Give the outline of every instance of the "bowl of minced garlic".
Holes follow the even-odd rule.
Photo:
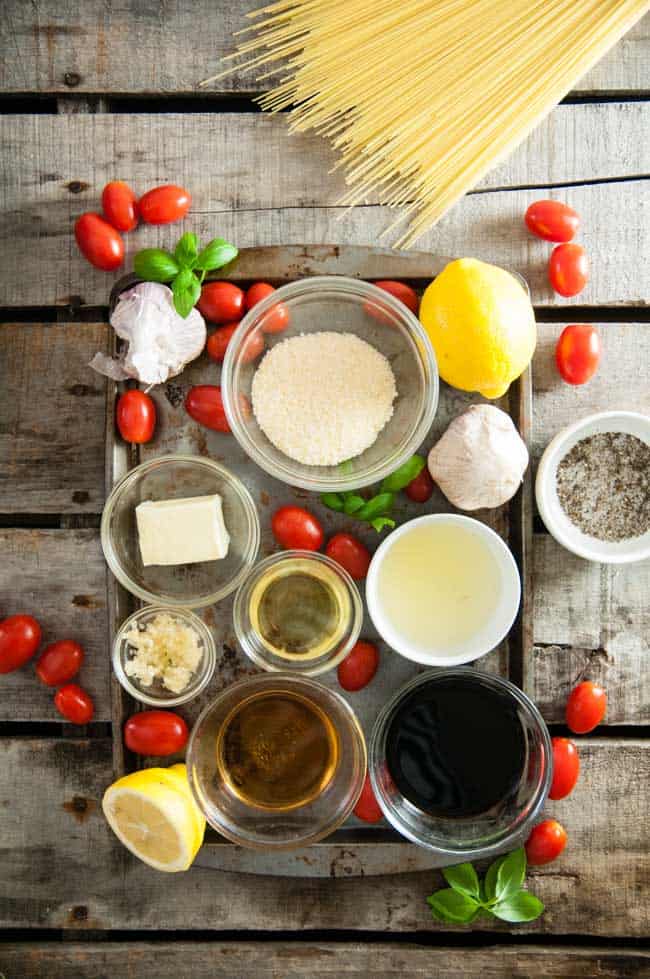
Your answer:
[[[536,476],[536,498],[539,512],[548,530],[559,543],[582,558],[601,563],[629,563],[643,560],[650,556],[650,416],[628,411],[608,411],[589,416],[563,430],[552,439],[541,458]]]
[[[151,706],[170,707],[185,703],[197,696],[208,684],[214,672],[216,661],[216,652],[211,632],[200,618],[188,610],[158,606],[145,606],[126,619],[116,634],[113,649],[113,665],[117,678],[126,691],[139,701]]]

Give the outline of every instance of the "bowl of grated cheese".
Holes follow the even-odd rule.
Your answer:
[[[234,436],[253,461],[265,471],[287,484],[318,492],[339,492],[376,483],[401,466],[419,447],[430,429],[438,403],[438,371],[433,349],[417,318],[404,304],[373,284],[345,277],[321,276],[297,281],[281,287],[253,307],[242,320],[228,345],[221,378],[224,407]],[[255,361],[250,357],[251,342],[263,338],[266,353]],[[289,326],[277,332],[278,306]]]

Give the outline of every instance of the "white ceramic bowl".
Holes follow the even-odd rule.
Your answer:
[[[581,557],[595,562],[617,564],[636,562],[650,557],[650,530],[641,536],[617,542],[603,541],[583,533],[568,517],[559,503],[556,484],[556,470],[563,457],[581,440],[591,435],[609,432],[620,432],[632,434],[650,446],[650,417],[639,413],[626,411],[607,411],[588,416],[560,431],[551,441],[542,455],[537,472],[535,488],[537,507],[547,529],[562,546]]]
[[[389,646],[409,660],[428,666],[449,667],[470,663],[494,649],[508,633],[516,619],[521,597],[521,583],[518,568],[512,553],[501,537],[483,523],[470,517],[454,514],[429,514],[407,522],[388,535],[374,554],[369,569],[366,582],[366,597],[369,614],[378,632]],[[500,586],[498,603],[491,618],[481,630],[468,641],[452,651],[431,646],[415,646],[396,630],[392,622],[386,617],[378,595],[378,587],[380,567],[389,550],[399,538],[418,524],[434,522],[463,524],[481,537],[488,547],[500,574]]]

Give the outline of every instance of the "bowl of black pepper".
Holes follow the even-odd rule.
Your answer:
[[[535,490],[538,509],[544,523],[554,538],[567,549],[585,559],[602,563],[630,563],[650,558],[650,416],[628,411],[609,411],[588,416],[559,432],[550,442],[543,454],[538,467]]]

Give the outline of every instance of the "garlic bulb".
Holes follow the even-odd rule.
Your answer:
[[[201,354],[206,341],[206,322],[195,307],[186,318],[181,317],[174,308],[171,288],[158,283],[143,282],[121,294],[109,321],[118,336],[129,343],[126,352],[117,359],[98,352],[89,365],[99,373],[119,381],[132,378],[149,385],[161,383],[181,372],[186,365]]]
[[[492,405],[480,404],[471,407],[451,422],[444,434],[428,454],[428,466],[431,476],[451,503],[463,510],[497,507],[511,499],[520,485],[529,460],[528,451],[509,415]]]

